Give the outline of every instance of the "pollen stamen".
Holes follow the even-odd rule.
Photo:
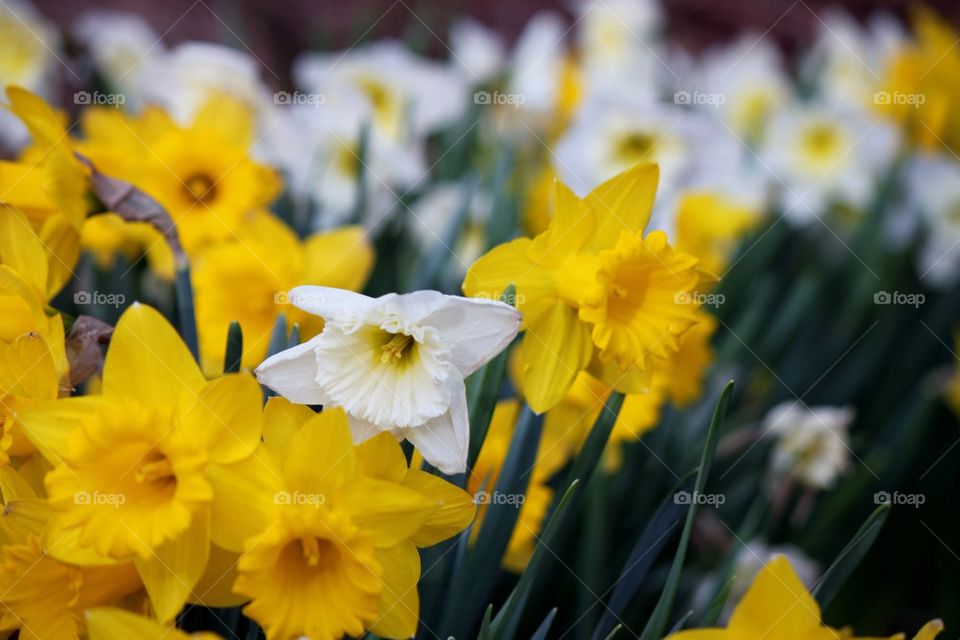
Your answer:
[[[165,457],[159,460],[145,464],[140,468],[135,477],[137,482],[144,483],[165,480],[175,476],[171,461]]]
[[[320,547],[318,539],[312,536],[300,538],[301,544],[302,552],[308,566],[313,567],[319,563],[320,555]]]
[[[386,364],[395,363],[401,360],[408,346],[413,342],[413,338],[405,334],[399,333],[394,335],[386,344],[382,346],[383,352],[381,356],[381,363]]]

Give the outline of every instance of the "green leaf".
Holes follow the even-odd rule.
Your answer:
[[[823,609],[827,608],[839,591],[841,587],[866,554],[878,536],[889,514],[891,508],[889,504],[883,504],[872,513],[858,530],[851,541],[846,545],[820,579],[813,591],[813,595]]]
[[[557,613],[557,608],[552,608],[543,621],[531,637],[530,640],[546,640],[548,632]]]
[[[468,415],[470,430],[470,444],[468,458],[468,468],[472,468],[480,451],[491,421],[505,374],[510,349],[508,347],[473,374],[467,381],[468,405]],[[515,299],[515,285],[510,284],[501,295],[500,300],[511,305]]]
[[[576,479],[587,483],[598,466],[624,400],[624,394],[614,391],[606,401],[583,446],[575,458],[561,493],[565,491]]]
[[[575,479],[566,489],[547,521],[538,539],[532,556],[507,600],[492,622],[493,637],[499,640],[508,640],[514,637],[528,596],[535,580],[541,569],[548,553],[553,555],[550,546],[579,485],[579,480]]]
[[[732,577],[726,580],[717,591],[711,601],[704,614],[701,618],[697,626],[700,628],[707,628],[715,626],[721,615],[731,592],[736,579]]]
[[[194,304],[194,299],[191,280],[190,267],[185,261],[176,268],[175,285],[180,334],[194,358],[199,362],[198,340]]]
[[[651,640],[662,637],[667,623],[667,619],[677,592],[689,541],[698,508],[698,500],[694,498],[690,502],[678,549],[659,600],[641,635],[639,640]],[[708,431],[694,487],[694,496],[702,493],[708,476],[715,451],[721,425],[724,419],[733,389],[733,381],[726,385],[716,405]]]
[[[456,244],[470,212],[470,205],[476,190],[475,181],[470,181],[463,189],[462,199],[454,216],[445,230],[442,237],[437,237],[429,252],[420,262],[421,266],[417,275],[413,280],[411,290],[427,289],[435,286],[438,275],[451,256],[456,257],[453,248]]]
[[[234,373],[239,371],[241,367],[242,352],[243,346],[243,339],[241,325],[236,321],[231,321],[228,330],[227,336],[223,371],[226,373]]]

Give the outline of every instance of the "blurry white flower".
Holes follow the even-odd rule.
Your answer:
[[[362,166],[361,140],[364,123],[362,116],[364,105],[341,100],[317,105],[295,104],[275,106],[264,117],[265,134],[258,143],[257,155],[283,172],[291,195],[304,206],[317,209],[317,227],[330,228],[347,222],[356,209],[361,186],[357,179],[362,170],[364,174],[365,219],[356,221],[369,227],[376,226],[395,205],[397,198],[426,177],[427,171],[421,140],[404,144],[388,138],[378,129],[370,128]]]
[[[741,139],[750,143],[761,139],[769,116],[788,102],[792,95],[790,81],[783,68],[782,60],[776,48],[757,34],[746,34],[732,44],[723,48],[708,50],[701,58],[699,67],[694,71],[692,86],[679,86],[691,96],[690,104],[720,119]]]
[[[791,106],[776,114],[771,123],[760,154],[782,192],[782,204],[788,217],[798,222],[807,222],[823,216],[830,205],[838,204],[850,207],[859,212],[869,205],[879,182],[892,163],[898,148],[898,134],[889,124],[878,120],[868,120],[864,115],[821,103]]]
[[[0,87],[16,85],[27,89],[49,99],[54,89],[58,62],[56,53],[60,47],[59,35],[53,25],[37,12],[31,4],[18,0],[6,0],[0,3]],[[20,121],[6,109],[0,109],[0,148],[4,147],[11,151],[19,149],[28,139],[27,131]]]
[[[135,108],[141,100],[137,85],[138,75],[147,61],[164,53],[165,49],[153,27],[143,18],[135,13],[104,10],[94,10],[83,13],[75,24],[73,31],[76,38],[88,51],[97,70],[112,89],[124,93],[127,99],[126,104],[127,108]]]
[[[552,112],[558,103],[561,89],[563,65],[566,54],[565,35],[568,29],[560,15],[549,11],[541,11],[534,15],[526,24],[515,46],[510,66],[511,71],[506,90],[513,95],[522,96],[522,103],[519,107],[522,111],[545,116]]]
[[[331,104],[341,102],[365,104],[365,116],[386,138],[399,141],[421,136],[454,123],[465,114],[468,103],[468,86],[461,74],[438,62],[416,56],[397,41],[384,41],[342,52],[302,54],[295,62],[293,71],[295,82],[302,90],[322,95],[325,103]]]
[[[470,18],[462,18],[455,21],[450,29],[451,64],[460,70],[470,85],[486,82],[501,71],[506,57],[506,44],[499,34]]]
[[[518,332],[521,316],[515,308],[499,302],[449,296],[433,291],[420,291],[405,295],[389,294],[375,299],[345,290],[306,286],[290,290],[291,303],[326,320],[322,333],[307,342],[270,357],[255,370],[259,381],[294,402],[344,407],[349,416],[355,442],[361,442],[384,430],[413,443],[428,462],[447,474],[463,472],[466,467],[469,433],[464,379],[506,347]]]
[[[268,97],[265,87],[261,83],[258,64],[250,55],[234,48],[206,42],[188,42],[162,54],[145,60],[138,75],[139,90],[145,102],[161,106],[183,125],[189,123],[200,107],[213,95],[225,93],[246,104],[256,113],[260,112]]]
[[[446,247],[457,256],[449,261],[449,268],[457,270],[456,278],[461,280],[468,266],[478,259],[486,247],[485,229],[490,214],[491,200],[486,192],[471,191],[469,186],[461,183],[444,182],[435,184],[411,205],[410,225],[415,239],[424,251],[432,251],[442,242],[446,242],[446,234],[461,214],[465,214],[459,236],[453,246]]]
[[[771,467],[776,476],[787,476],[812,489],[826,489],[831,487],[840,475],[849,468],[851,453],[848,444],[848,429],[855,416],[854,411],[846,407],[805,407],[802,403],[787,401],[771,409],[764,421],[764,432],[773,434],[777,439],[773,449]]]
[[[819,96],[825,101],[851,109],[868,111],[873,109],[874,94],[880,86],[891,56],[899,47],[905,36],[902,28],[892,16],[875,15],[865,28],[847,14],[837,10],[830,10],[825,13],[820,23],[821,27],[816,41],[803,62],[804,75],[816,86]]]
[[[934,285],[941,286],[955,282],[960,266],[960,164],[954,158],[943,155],[919,155],[911,159],[905,171],[905,181],[907,200],[924,225],[925,242],[919,254],[917,269],[921,279]]]

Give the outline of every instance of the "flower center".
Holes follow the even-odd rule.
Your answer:
[[[382,346],[382,352],[380,360],[382,364],[395,364],[402,360],[406,351],[413,341],[411,336],[402,333],[393,334],[389,341]]]
[[[176,479],[172,463],[166,456],[161,456],[159,459],[153,460],[142,465],[136,473],[135,478],[138,483],[145,484],[164,484],[170,482],[175,482]]]
[[[213,200],[216,194],[216,186],[214,181],[209,175],[203,174],[193,174],[184,181],[184,189],[188,197],[198,203],[208,203]]]
[[[643,131],[629,132],[618,139],[614,148],[614,156],[624,163],[631,164],[639,161],[649,159],[654,151],[657,142],[657,138]]]
[[[334,545],[328,540],[318,538],[314,536],[305,536],[300,539],[301,551],[304,559],[308,567],[316,567],[322,563],[325,566],[330,565],[335,559],[337,551]]]

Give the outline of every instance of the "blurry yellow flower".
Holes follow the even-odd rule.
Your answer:
[[[960,126],[952,116],[960,103],[960,89],[955,81],[960,73],[960,52],[955,46],[959,34],[932,10],[917,6],[913,18],[915,39],[894,55],[887,71],[883,89],[873,97],[880,111],[887,114],[900,123],[909,138],[926,150],[936,150],[942,144],[953,150],[960,150]]]
[[[322,320],[289,304],[287,292],[297,285],[307,283],[359,291],[364,285],[373,265],[373,250],[362,227],[350,227],[314,234],[302,241],[282,221],[267,213],[260,213],[244,227],[236,241],[219,244],[204,252],[195,263],[193,278],[201,355],[205,370],[211,373],[218,372],[223,363],[226,338],[230,321],[237,320],[243,329],[243,353],[242,366],[252,368],[262,361],[266,355],[272,328],[280,313],[284,313],[289,324],[299,323],[301,340],[310,339],[322,329]]]
[[[678,351],[665,361],[658,361],[651,377],[651,386],[663,388],[675,406],[682,407],[698,400],[702,394],[703,381],[707,370],[712,363],[714,355],[710,341],[718,326],[717,320],[706,312],[697,310],[697,323],[680,338]]]
[[[243,221],[266,206],[279,193],[279,179],[272,170],[255,162],[250,154],[254,133],[253,117],[247,107],[227,96],[219,96],[207,102],[188,127],[179,126],[170,116],[156,108],[149,108],[136,117],[111,108],[88,109],[81,120],[87,139],[79,145],[81,153],[88,156],[101,171],[111,176],[131,182],[158,201],[169,213],[177,225],[184,248],[191,256],[211,242],[230,238]]]
[[[260,623],[271,640],[306,636],[320,640],[348,635],[359,637],[368,629],[384,638],[406,638],[416,634],[419,599],[416,586],[421,571],[416,547],[432,545],[463,530],[473,518],[475,506],[466,493],[438,477],[409,467],[396,439],[384,433],[354,447],[345,412],[336,408],[315,414],[308,408],[274,397],[265,410],[263,444],[251,462],[233,465],[224,472],[234,490],[217,496],[214,519],[230,520],[219,541],[225,548],[243,548],[234,590],[252,599],[243,612]]]
[[[85,614],[88,633],[90,640],[219,640],[220,636],[214,633],[204,632],[189,634],[132,612],[121,609],[104,607],[88,609]]]
[[[546,483],[554,469],[540,455],[546,456],[545,447],[542,443],[523,501],[518,506],[520,513],[501,562],[504,568],[515,573],[522,572],[533,553],[539,534],[553,498],[554,492]],[[515,400],[505,400],[497,403],[483,445],[469,477],[467,488],[478,504],[477,523],[472,531],[473,537],[479,532],[490,496],[495,488],[503,463],[506,458],[518,415],[519,403]]]
[[[653,204],[658,173],[656,164],[639,164],[598,186],[582,200],[558,181],[554,198],[554,214],[548,230],[533,239],[521,238],[499,246],[480,258],[469,270],[462,289],[470,296],[498,297],[510,283],[516,284],[518,308],[523,312],[526,332],[523,343],[525,359],[521,378],[529,405],[541,413],[559,402],[580,371],[586,369],[597,354],[607,384],[626,391],[636,390],[637,374],[646,371],[652,358],[662,360],[678,350],[678,339],[695,321],[695,307],[683,301],[700,281],[695,258],[672,250],[662,232],[655,231],[643,236]]]
[[[523,221],[526,232],[532,235],[538,235],[546,231],[549,226],[552,208],[552,196],[555,190],[556,172],[553,168],[545,164],[530,181],[527,185],[523,207]]]
[[[720,194],[703,191],[695,191],[684,194],[679,200],[676,216],[676,244],[678,250],[692,255],[698,259],[699,266],[705,271],[716,276],[722,275],[740,238],[759,222],[759,212],[740,205],[724,197]]]
[[[210,504],[217,485],[210,477],[214,467],[247,459],[259,441],[261,421],[260,390],[253,378],[237,373],[206,382],[183,342],[163,317],[153,309],[139,304],[130,307],[118,322],[105,361],[101,395],[57,400],[33,405],[19,415],[28,438],[53,466],[45,481],[54,515],[51,527],[75,534],[75,548],[56,552],[68,560],[91,550],[116,560],[134,560],[159,619],[170,620],[186,602],[205,569],[209,554],[211,531],[222,524],[210,519]]]
[[[821,623],[821,609],[784,556],[776,555],[760,572],[749,589],[734,610],[727,628],[699,629],[681,631],[668,636],[668,640],[760,640],[764,638],[776,638],[780,640],[831,640],[852,639],[853,635],[847,630],[834,629]],[[931,621],[917,634],[916,640],[932,640],[944,626],[938,621]]]

